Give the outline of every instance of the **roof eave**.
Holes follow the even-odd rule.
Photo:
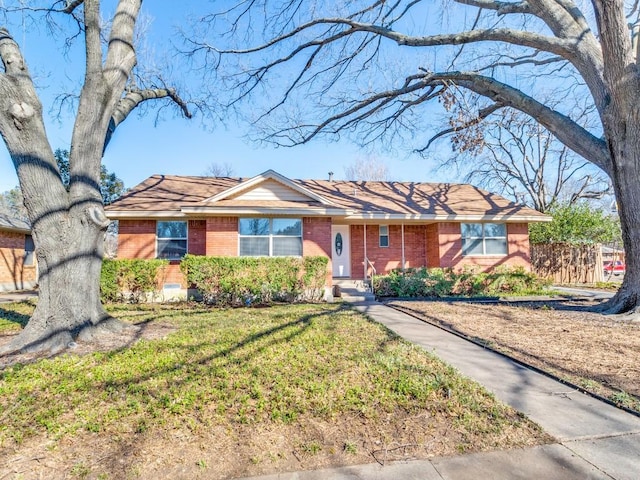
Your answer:
[[[257,214],[270,215],[286,215],[309,216],[345,216],[350,213],[348,209],[319,207],[237,207],[223,207],[201,206],[195,207],[184,207],[180,210],[186,215],[221,215],[225,216],[242,215],[253,215]]]
[[[165,218],[185,218],[191,216],[215,216],[264,215],[317,216],[340,217],[348,221],[354,221],[373,220],[377,221],[442,222],[496,222],[519,223],[549,222],[553,218],[549,216],[508,214],[486,215],[460,215],[409,214],[361,212],[340,208],[308,208],[300,207],[296,208],[284,207],[256,207],[252,208],[240,207],[191,206],[176,210],[153,211],[143,210],[138,211],[122,210],[110,210],[106,212],[108,218],[115,220],[120,219]]]
[[[411,214],[354,212],[347,216],[345,220],[386,220],[409,221],[452,222],[495,222],[518,223],[551,222],[552,217],[548,216],[509,214],[496,214],[492,215],[480,214],[473,215],[467,214],[450,214],[446,215],[430,214],[421,214],[419,213]]]
[[[163,218],[169,218],[186,217],[185,214],[178,210],[165,210],[159,211],[139,210],[135,211],[129,210],[109,210],[105,212],[106,217],[112,220],[125,219]]]
[[[4,225],[0,225],[0,230],[15,233],[19,233],[30,234],[32,229],[13,226]]]

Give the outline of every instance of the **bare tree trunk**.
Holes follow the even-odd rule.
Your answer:
[[[107,222],[99,223],[93,218],[92,207],[73,206],[66,210],[45,213],[35,222],[33,231],[39,268],[39,296],[37,306],[27,326],[11,343],[3,348],[0,353],[9,353],[19,351],[47,351],[55,353],[66,348],[77,339],[88,341],[99,341],[100,335],[106,332],[122,330],[127,325],[109,316],[100,303],[100,278],[104,234]]]
[[[619,212],[626,263],[626,270],[622,285],[616,294],[604,307],[603,312],[612,314],[625,313],[640,313],[640,152],[640,132],[637,124],[626,130],[626,137],[624,141],[616,142],[612,148],[619,147],[618,143],[624,145],[615,153],[618,157],[624,155],[624,161],[614,161],[612,176]]]

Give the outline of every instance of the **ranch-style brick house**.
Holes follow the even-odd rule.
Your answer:
[[[21,220],[0,213],[0,292],[14,291],[34,288],[37,283],[37,270],[34,252],[34,245],[29,224]]]
[[[164,289],[187,287],[179,269],[179,260],[185,253],[212,256],[325,256],[329,258],[326,286],[331,286],[333,279],[368,279],[372,273],[382,274],[398,268],[476,266],[483,270],[502,265],[530,267],[528,223],[551,220],[548,216],[499,196],[466,184],[314,180],[292,180],[270,170],[251,178],[206,177],[153,175],[106,208],[108,217],[119,221],[118,258],[162,258],[171,260],[165,279]]]

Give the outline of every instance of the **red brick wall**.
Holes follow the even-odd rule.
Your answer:
[[[366,256],[373,263],[377,274],[387,273],[394,269],[402,268],[402,225],[388,225],[389,247],[379,247],[379,225],[366,225],[366,231],[367,237]],[[404,251],[406,268],[414,268],[426,266],[426,225],[404,225],[404,237],[405,247]],[[351,278],[364,278],[364,259],[365,255],[364,238],[364,225],[352,225],[350,230],[351,250]]]
[[[170,261],[169,265],[165,267],[162,278],[160,280],[160,288],[162,288],[163,284],[180,284],[182,288],[188,288],[184,277],[180,269],[180,261]]]
[[[436,225],[438,233],[438,237],[439,267],[461,267],[465,264],[469,264],[468,259],[465,260],[461,255],[462,244],[461,237],[460,223],[448,222],[443,222]]]
[[[206,255],[211,256],[238,256],[238,217],[215,217],[206,219]]]
[[[25,234],[16,232],[0,231],[0,290],[17,290],[25,288],[36,281],[36,269],[35,264],[32,266],[24,266],[24,258]]]
[[[425,225],[405,225],[404,229],[405,245],[405,268],[417,268],[427,266],[426,239],[426,233],[427,229]]]
[[[508,256],[476,256],[462,257],[460,224],[455,222],[442,222],[428,225],[405,225],[405,264],[406,268],[430,267],[445,267],[462,268],[466,266],[477,266],[483,269],[505,264],[530,267],[528,228],[526,223],[507,224],[508,242]],[[188,237],[189,253],[200,255],[221,256],[238,256],[238,217],[216,217],[203,220],[190,220]],[[118,258],[155,258],[155,246],[156,220],[120,220]],[[389,247],[379,247],[379,225],[367,225],[367,256],[375,266],[377,273],[386,273],[396,268],[401,268],[402,252],[402,225],[389,225]],[[330,259],[327,273],[328,283],[331,279],[331,218],[304,217],[303,222],[303,252],[304,256],[325,255]],[[364,278],[364,225],[352,225],[350,229],[351,259],[351,278]],[[167,269],[165,283],[184,283],[178,265],[176,261]],[[24,247],[23,238],[20,247]]]
[[[152,259],[156,256],[156,220],[120,220],[118,230],[118,243],[117,258],[131,259],[135,258]]]
[[[439,224],[428,224],[425,229],[426,257],[426,266],[429,268],[436,268],[441,266],[440,257],[439,234]]]
[[[303,256],[325,256],[329,258],[327,269],[327,285],[331,285],[332,281],[331,242],[332,238],[331,229],[332,222],[331,218],[313,217],[303,217]]]
[[[364,248],[364,225],[351,225],[350,229],[351,271],[351,278],[360,279],[364,279],[364,259],[365,255]],[[370,229],[369,225],[366,229]]]
[[[512,223],[507,224],[508,244],[508,249],[511,265],[521,265],[528,269],[531,269],[530,247],[527,223]]]
[[[367,225],[366,231],[367,253],[368,258],[375,268],[377,274],[382,274],[387,273],[394,269],[401,267],[402,250],[401,235],[401,225],[388,225],[389,241],[389,247],[379,247],[379,229],[378,225]]]
[[[206,220],[189,220],[188,225],[188,253],[195,255],[206,255]]]
[[[435,226],[439,236],[438,245],[440,257],[440,267],[464,268],[466,266],[475,266],[485,270],[501,265],[518,266],[523,266],[529,270],[530,264],[528,232],[528,225],[524,223],[507,224],[507,233],[508,255],[462,256],[461,252],[462,246],[460,224],[452,222],[443,222]],[[433,228],[428,228],[428,247],[429,267],[435,266],[431,256],[432,248],[430,244],[433,240]]]

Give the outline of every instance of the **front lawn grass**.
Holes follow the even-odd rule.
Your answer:
[[[46,443],[49,456],[63,455],[64,445],[75,444],[75,455],[84,458],[76,438],[89,439],[108,452],[114,442],[131,444],[144,440],[148,450],[156,446],[160,457],[176,448],[169,433],[179,431],[192,439],[179,447],[195,449],[179,457],[197,471],[206,468],[226,476],[371,461],[401,445],[415,457],[535,444],[548,440],[537,427],[425,351],[402,340],[387,329],[342,304],[323,305],[291,305],[266,308],[217,309],[185,305],[111,306],[112,315],[150,329],[170,331],[164,338],[143,339],[118,350],[77,355],[72,353],[27,364],[16,364],[0,370],[0,457]],[[0,335],[19,330],[33,305],[26,304],[3,304],[0,313]],[[81,466],[108,479],[122,474],[107,463],[109,456],[95,457],[87,451]],[[125,468],[140,473],[158,467],[149,460],[132,460]],[[221,432],[233,440],[210,437],[214,431]]]

